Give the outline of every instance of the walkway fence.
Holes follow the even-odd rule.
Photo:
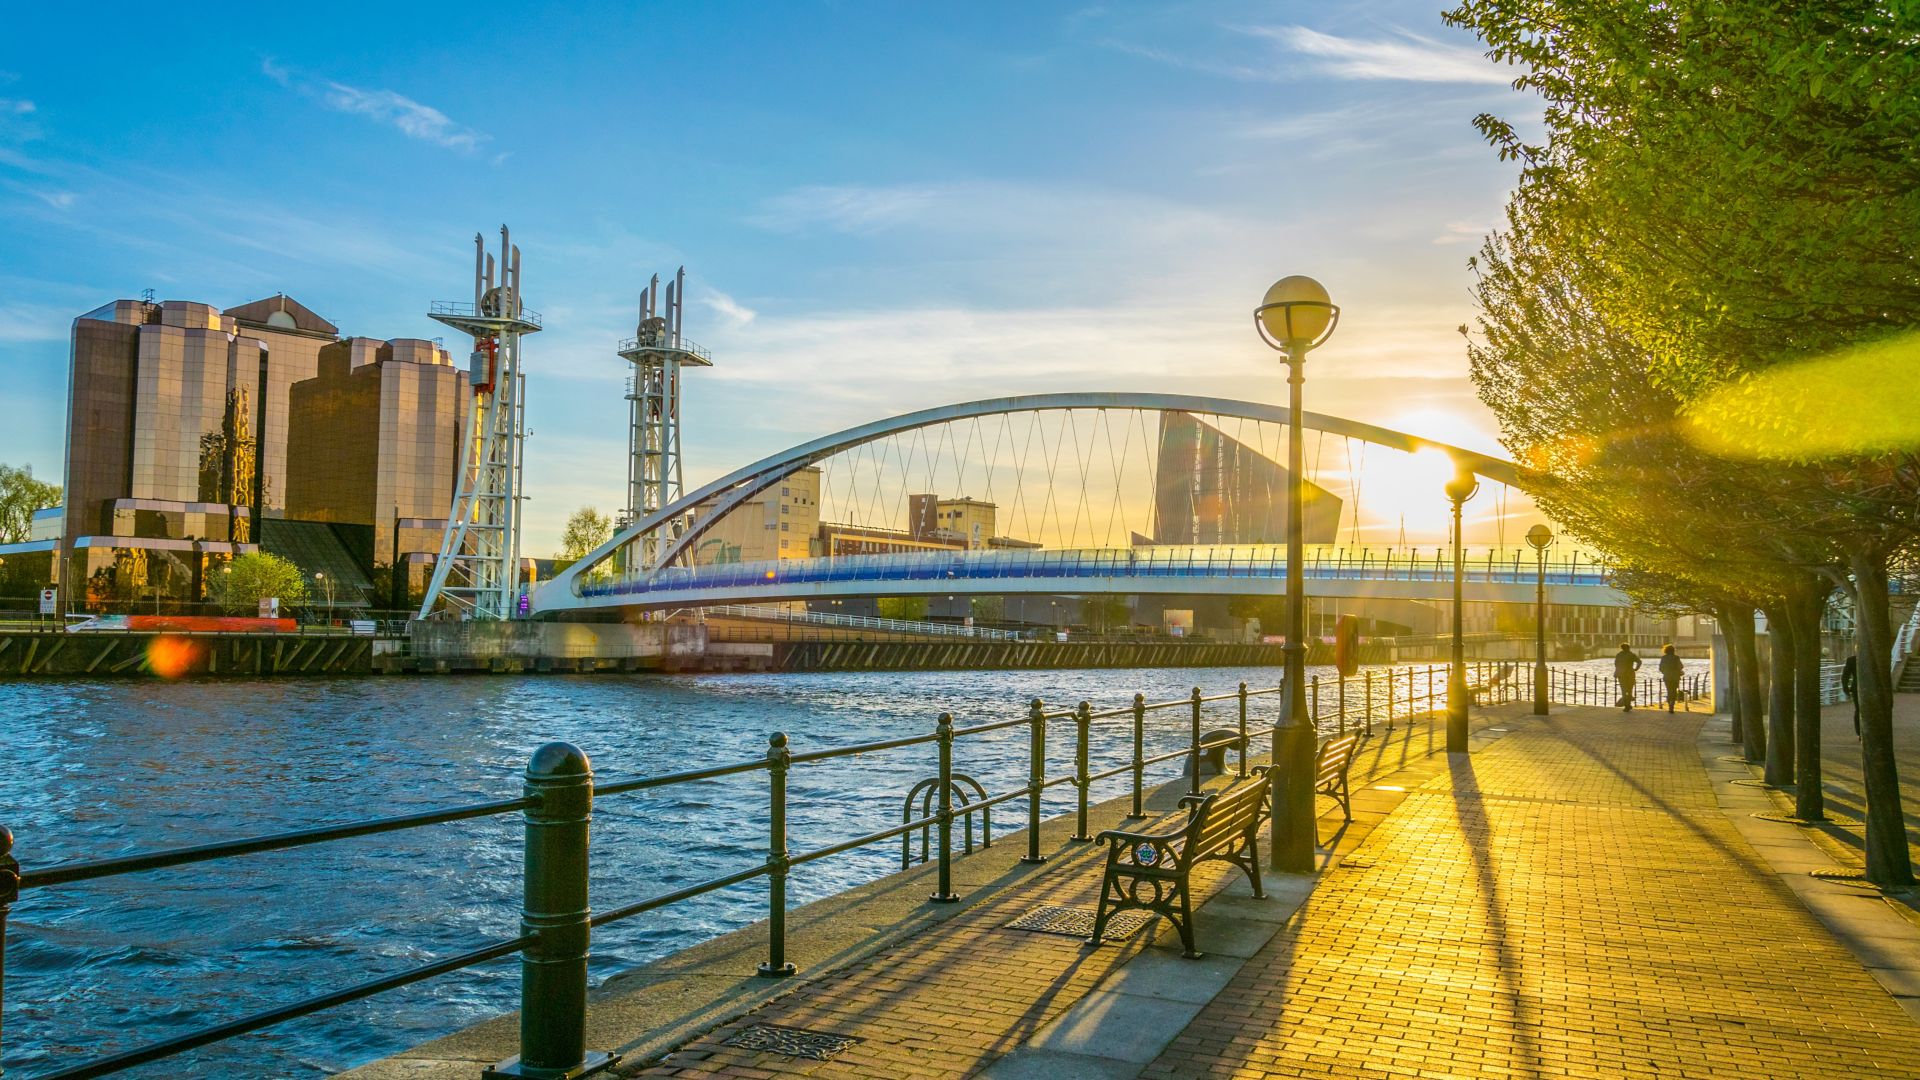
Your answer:
[[[1576,670],[1549,669],[1549,696],[1551,701],[1566,704],[1617,708],[1620,704],[1621,688],[1615,676]],[[1665,682],[1657,676],[1641,675],[1635,679],[1633,704],[1641,708],[1667,704]],[[1680,701],[1710,701],[1712,696],[1711,677],[1704,672],[1684,675],[1680,685]],[[1528,665],[1528,678],[1532,674]],[[1835,664],[1836,680],[1838,668]]]
[[[1257,705],[1278,716],[1280,687],[1252,688],[1243,682],[1231,692],[1152,702],[1137,693],[1127,706],[1097,710],[1085,701],[1070,709],[1051,709],[1035,698],[1022,715],[963,727],[943,713],[930,731],[889,740],[796,752],[785,733],[772,733],[763,758],[630,779],[597,780],[584,753],[565,743],[549,743],[531,756],[521,797],[195,846],[24,870],[14,857],[12,835],[0,827],[0,1001],[4,1001],[5,916],[21,895],[64,885],[511,813],[525,815],[524,909],[521,932],[427,963],[47,1074],[36,1080],[79,1080],[117,1072],[520,952],[523,957],[521,1063],[530,1075],[557,1075],[587,1060],[583,1041],[591,930],[765,878],[769,935],[762,975],[773,977],[795,972],[786,955],[787,878],[807,865],[864,847],[931,833],[938,887],[929,902],[957,901],[952,885],[953,829],[1002,804],[1024,802],[1027,862],[1045,861],[1041,848],[1042,796],[1050,788],[1068,786],[1074,791],[1075,841],[1087,841],[1091,785],[1119,776],[1130,779],[1131,818],[1144,817],[1148,768],[1181,759],[1191,792],[1198,793],[1203,755],[1247,777],[1249,747],[1276,734],[1276,724],[1252,719]],[[765,776],[768,826],[765,860],[723,876],[588,914],[588,821],[596,799],[746,774]],[[931,805],[896,825],[799,853],[790,850],[787,822],[788,777],[795,770],[826,761],[914,748],[932,751]],[[1369,670],[1346,678],[1312,679],[1306,694],[1314,724],[1325,735],[1437,722],[1444,711],[1447,668],[1431,666]],[[1027,783],[996,794],[963,789],[953,764],[956,742],[1023,728],[1029,743]],[[1531,695],[1531,664],[1479,662],[1468,665],[1468,688],[1476,705],[1521,701]],[[1146,754],[1147,717],[1164,712],[1185,719],[1185,745],[1164,753]],[[1126,761],[1095,772],[1089,763],[1096,744]],[[1579,696],[1584,681],[1559,680],[1562,695]],[[1063,734],[1072,748],[1071,760],[1049,746]]]

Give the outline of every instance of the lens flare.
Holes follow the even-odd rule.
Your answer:
[[[1803,462],[1867,456],[1920,448],[1920,409],[1914,409],[1908,390],[1920,376],[1920,333],[1912,333],[1811,360],[1770,369],[1722,387],[1688,408],[1682,421],[1688,437],[1704,449],[1727,457]]]
[[[196,652],[195,644],[191,639],[168,635],[159,635],[152,639],[147,648],[146,661],[149,670],[159,677],[171,679],[183,676],[191,670]]]

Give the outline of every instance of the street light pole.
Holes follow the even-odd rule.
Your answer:
[[[1465,753],[1468,749],[1469,714],[1464,656],[1463,621],[1463,594],[1464,550],[1462,528],[1462,507],[1479,489],[1478,479],[1465,465],[1456,463],[1456,474],[1446,485],[1445,492],[1451,503],[1454,546],[1452,612],[1453,628],[1447,699],[1447,731],[1446,748],[1449,753]]]
[[[1526,533],[1526,541],[1536,550],[1537,564],[1536,597],[1536,659],[1534,671],[1534,715],[1545,716],[1549,711],[1549,680],[1545,628],[1544,560],[1546,548],[1555,541],[1552,532],[1543,524],[1537,524]]]
[[[1313,758],[1316,742],[1306,698],[1306,644],[1303,561],[1304,556],[1302,395],[1304,356],[1330,338],[1340,313],[1321,284],[1305,276],[1289,276],[1272,285],[1254,316],[1263,341],[1283,354],[1288,370],[1289,387],[1286,595],[1287,599],[1287,631],[1283,654],[1283,688],[1280,723],[1274,734],[1270,828],[1272,868],[1286,872],[1311,872],[1318,838],[1314,812]]]

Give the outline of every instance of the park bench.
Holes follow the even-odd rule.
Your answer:
[[[1258,829],[1265,816],[1269,787],[1265,767],[1257,767],[1250,778],[1215,794],[1183,796],[1179,804],[1189,810],[1189,819],[1179,830],[1162,833],[1141,833],[1113,830],[1102,831],[1095,840],[1109,845],[1102,889],[1090,945],[1101,945],[1110,916],[1124,910],[1143,910],[1164,916],[1176,926],[1188,959],[1202,955],[1195,949],[1189,882],[1190,871],[1200,862],[1213,859],[1231,862],[1247,873],[1255,898],[1264,898],[1258,863]]]
[[[1314,762],[1315,792],[1333,797],[1342,807],[1347,822],[1352,820],[1348,774],[1362,736],[1359,731],[1329,739],[1319,745]]]

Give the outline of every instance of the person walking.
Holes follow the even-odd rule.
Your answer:
[[[1671,714],[1674,710],[1684,672],[1683,661],[1678,657],[1672,644],[1666,644],[1663,648],[1658,667],[1665,686],[1668,710]]]
[[[1857,737],[1861,736],[1860,717],[1857,687],[1857,654],[1850,654],[1844,662],[1841,677],[1841,688],[1852,704],[1853,726]]]
[[[1620,646],[1620,650],[1614,658],[1614,670],[1615,678],[1620,690],[1619,702],[1625,712],[1631,712],[1633,704],[1636,675],[1642,664],[1642,659],[1632,651],[1628,643],[1623,642]]]

